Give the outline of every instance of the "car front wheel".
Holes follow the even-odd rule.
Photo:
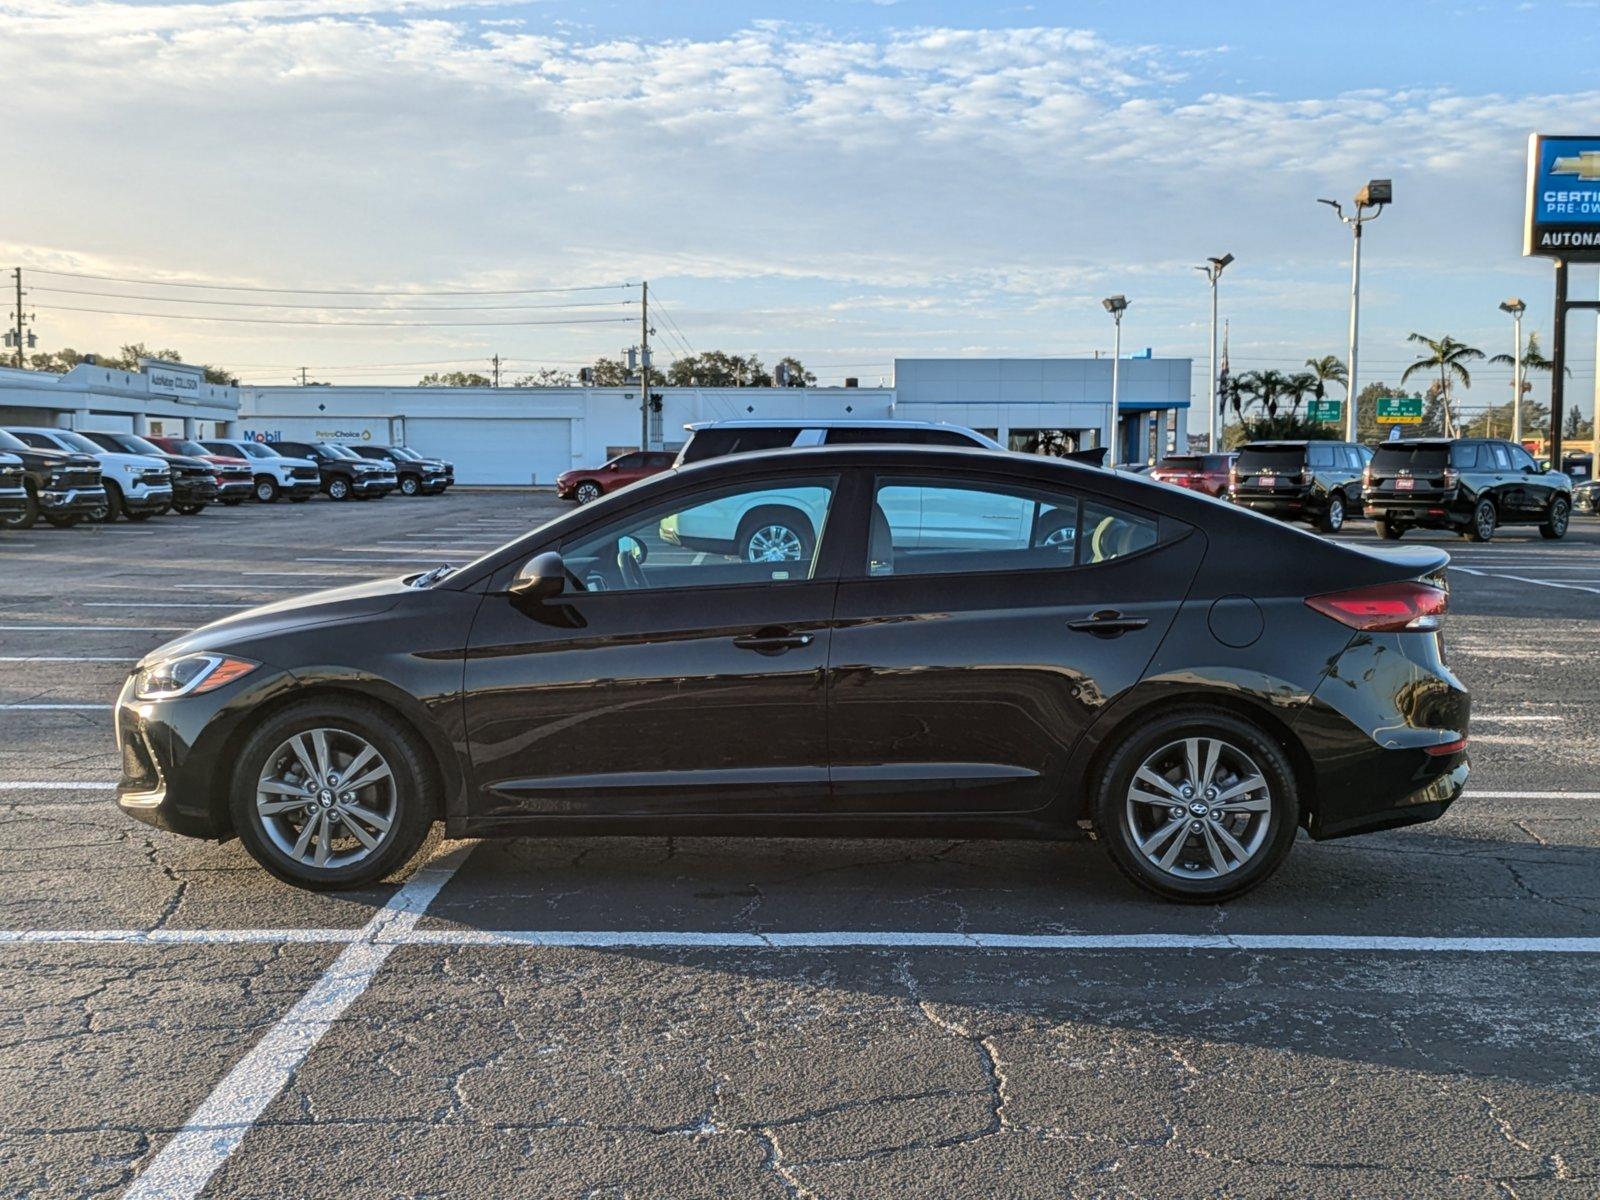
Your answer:
[[[1568,529],[1570,518],[1570,502],[1563,497],[1557,497],[1552,502],[1547,512],[1546,517],[1540,528],[1541,535],[1548,540],[1558,540],[1564,537]]]
[[[1141,724],[1115,746],[1096,784],[1093,815],[1096,831],[1117,867],[1138,886],[1168,899],[1192,903],[1214,903],[1237,897],[1259,885],[1279,867],[1291,847],[1299,820],[1299,801],[1292,768],[1278,745],[1253,724],[1221,710],[1195,709],[1172,713]]]
[[[400,480],[399,489],[403,495],[410,497],[415,496],[419,493],[420,487],[419,481],[413,476],[405,476]]]
[[[343,501],[350,497],[350,483],[341,477],[337,477],[330,481],[327,491],[331,499]]]
[[[271,874],[296,886],[316,890],[363,885],[379,879],[408,862],[423,841],[438,809],[438,795],[425,748],[415,734],[383,710],[361,701],[316,700],[294,705],[266,721],[247,741],[237,760],[229,801],[234,826],[249,853]]]
[[[254,496],[258,502],[268,504],[274,503],[279,499],[280,489],[276,480],[269,476],[257,477],[255,483]]]
[[[598,484],[590,481],[586,481],[579,484],[574,493],[574,497],[578,505],[585,505],[598,499],[602,493]]]

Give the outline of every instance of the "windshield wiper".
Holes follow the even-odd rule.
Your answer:
[[[450,565],[441,565],[416,577],[411,586],[418,588],[426,587],[446,577],[454,572],[456,568]]]

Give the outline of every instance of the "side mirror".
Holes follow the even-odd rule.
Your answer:
[[[646,561],[648,554],[646,545],[631,535],[623,535],[618,539],[617,546],[619,557],[628,557],[640,564]]]
[[[537,554],[520,569],[509,588],[510,594],[530,599],[542,600],[551,598],[560,594],[565,590],[567,573],[561,555],[553,551]]]

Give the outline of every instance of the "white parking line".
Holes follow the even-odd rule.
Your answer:
[[[280,1020],[229,1073],[124,1193],[124,1200],[184,1200],[199,1194],[324,1034],[368,986],[398,942],[393,938],[411,932],[423,913],[469,854],[473,844],[451,843],[414,874],[366,924],[305,995]]]
[[[97,703],[0,703],[0,711],[14,711],[18,710],[35,711],[110,711],[114,706],[110,704]]]
[[[140,602],[84,602],[82,607],[107,608],[182,608],[186,609],[203,608],[224,608],[241,609],[253,607],[256,605],[220,602],[168,602],[142,601]]]
[[[1600,595],[1600,587],[1586,586],[1570,582],[1560,582],[1473,568],[1452,564],[1451,569],[1476,576],[1514,581],[1560,589],[1583,591]]]
[[[0,625],[0,632],[58,632],[91,633],[113,632],[120,633],[185,632],[190,626],[100,626],[65,624],[52,624],[50,625]]]

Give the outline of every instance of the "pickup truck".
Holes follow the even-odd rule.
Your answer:
[[[307,459],[284,456],[269,444],[247,439],[206,439],[200,443],[213,454],[240,457],[249,460],[253,474],[255,499],[262,503],[275,503],[281,495],[296,503],[308,500],[321,489],[321,475],[316,463]]]
[[[313,461],[319,468],[322,490],[335,500],[362,499],[385,496],[397,486],[396,471],[390,466],[380,461],[370,461],[339,446],[323,442],[311,443],[285,441],[272,444],[279,452]]]
[[[219,492],[217,469],[203,459],[171,452],[133,433],[84,431],[85,436],[106,450],[158,458],[167,464],[172,477],[173,499],[172,510],[183,516],[197,515],[209,504],[217,500]]]
[[[24,496],[21,508],[0,509],[0,526],[10,529],[31,529],[42,515],[50,524],[63,528],[75,525],[106,504],[106,493],[102,484],[100,462],[92,455],[37,448],[0,429],[0,450],[22,461]]]
[[[203,461],[215,471],[218,481],[218,502],[227,507],[235,507],[251,497],[254,491],[254,477],[248,461],[240,456],[214,454],[195,440],[180,437],[152,435],[148,440],[161,449],[171,454],[191,457]]]
[[[7,431],[34,448],[92,455],[101,467],[104,502],[90,510],[88,517],[110,523],[122,515],[133,521],[141,521],[170,510],[173,499],[171,472],[166,463],[158,457],[107,450],[78,431],[51,427],[13,427]]]
[[[454,482],[453,464],[444,460],[427,458],[408,448],[354,443],[347,443],[344,447],[359,456],[374,461],[392,463],[396,471],[401,493],[406,496],[441,494]]]
[[[0,451],[0,521],[24,511],[27,503],[27,493],[24,483],[25,470],[22,460],[13,454]]]

